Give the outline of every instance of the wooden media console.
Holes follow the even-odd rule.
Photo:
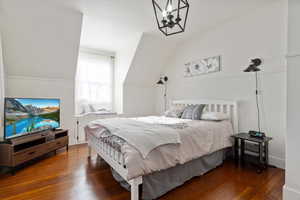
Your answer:
[[[25,136],[20,137],[13,139],[8,140],[0,142],[0,167],[9,167],[13,175],[15,172],[15,167],[33,159],[34,159],[50,152],[55,152],[59,149],[65,147],[68,151],[68,130],[58,130],[52,131],[48,130],[50,131],[46,131]]]

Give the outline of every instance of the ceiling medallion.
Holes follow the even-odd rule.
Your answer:
[[[152,2],[159,30],[164,34],[167,36],[172,35],[183,32],[185,31],[186,23],[189,10],[189,4],[187,0],[152,0]]]

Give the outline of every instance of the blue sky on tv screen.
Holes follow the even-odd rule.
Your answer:
[[[21,104],[25,106],[27,105],[31,105],[42,108],[47,107],[59,107],[60,101],[59,99],[20,99],[16,98],[16,100],[20,102]]]

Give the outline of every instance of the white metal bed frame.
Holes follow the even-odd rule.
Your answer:
[[[92,149],[107,163],[125,180],[130,184],[131,188],[131,200],[139,200],[139,187],[142,183],[142,176],[129,180],[127,178],[128,171],[125,167],[124,159],[121,153],[113,148],[109,145],[105,143],[100,140],[94,140],[87,136],[87,140],[89,149],[89,156],[90,158]],[[236,101],[216,100],[208,100],[202,99],[204,100],[183,100],[173,101],[173,105],[193,105],[206,104],[205,111],[216,112],[221,112],[229,115],[233,126],[234,133],[238,133],[238,106]]]

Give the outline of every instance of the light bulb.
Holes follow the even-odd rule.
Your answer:
[[[167,11],[165,10],[163,10],[162,13],[163,18],[167,17]]]
[[[172,12],[173,8],[172,9],[172,4],[170,2],[168,6],[167,5],[167,10],[170,14]]]

